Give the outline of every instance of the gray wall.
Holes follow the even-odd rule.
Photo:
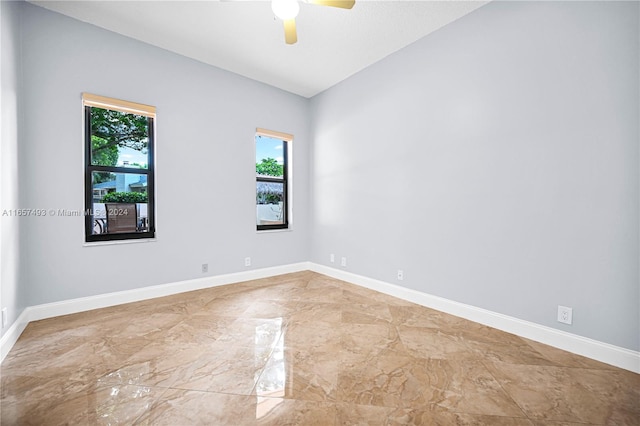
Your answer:
[[[22,104],[24,119],[20,141],[25,153],[19,165],[26,178],[21,187],[24,207],[52,209],[83,209],[82,111],[81,92],[88,92],[157,106],[156,134],[157,170],[157,242],[83,247],[83,217],[26,218],[21,223],[25,232],[23,242],[27,249],[24,272],[25,304],[32,305],[246,270],[243,259],[250,255],[253,269],[309,260],[308,239],[309,174],[305,165],[309,163],[308,100],[265,85],[28,4],[22,4]],[[258,235],[255,229],[255,148],[254,137],[256,126],[294,134],[293,163],[295,177],[293,198],[294,222],[292,231]],[[209,274],[201,274],[201,263],[209,263]]]
[[[18,139],[19,127],[19,104],[20,84],[19,80],[20,70],[20,23],[19,4],[2,1],[0,5],[1,33],[0,38],[1,124],[0,163],[0,215],[3,210],[19,207],[20,171],[18,167],[19,149]],[[20,219],[9,216],[1,216],[0,224],[0,307],[7,307],[8,323],[1,333],[5,333],[9,325],[13,323],[24,308],[19,296],[20,286]]]
[[[347,257],[349,271],[634,350],[640,349],[638,245],[639,231],[639,31],[637,2],[498,2],[487,5],[380,62],[312,99],[313,262],[329,265],[329,253]],[[555,322],[558,304],[573,307],[574,325],[566,326]],[[396,269],[404,269],[405,281],[396,282]]]

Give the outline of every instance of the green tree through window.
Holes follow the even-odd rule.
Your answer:
[[[261,162],[256,164],[256,173],[260,175],[271,176],[282,176],[284,169],[283,165],[277,163],[277,161],[273,158],[266,158],[261,160]]]

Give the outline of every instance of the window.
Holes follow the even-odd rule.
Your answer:
[[[83,98],[85,130],[84,134],[85,170],[85,238],[87,242],[151,238],[155,237],[154,186],[154,131],[155,107],[84,93]]]
[[[288,163],[289,151],[289,144],[293,139],[293,135],[261,129],[257,129],[255,138],[256,146],[256,221],[258,230],[287,229],[289,222],[288,181],[289,168]]]

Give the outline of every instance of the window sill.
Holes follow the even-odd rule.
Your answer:
[[[288,228],[272,229],[257,230],[256,228],[256,232],[257,234],[270,233],[291,232],[293,231],[293,230],[290,225]]]
[[[103,241],[87,242],[83,243],[83,247],[105,246],[112,245],[132,244],[145,243],[149,243],[156,242],[156,238],[141,238],[139,239],[121,240]]]

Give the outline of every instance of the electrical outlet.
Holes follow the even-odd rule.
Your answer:
[[[7,324],[8,319],[7,316],[7,307],[3,308],[1,312],[1,316],[2,328],[4,328]]]
[[[202,264],[202,269],[201,267],[202,273],[207,273],[208,271],[208,265],[209,264],[206,263]]]
[[[404,275],[403,270],[398,270],[397,273],[397,280],[402,281],[404,279]]]
[[[341,260],[341,266],[346,267],[347,265],[347,259],[346,257],[342,257]]]
[[[244,261],[245,268],[246,267],[252,266],[251,265],[251,259],[250,257],[246,257]]]
[[[330,262],[333,263],[335,262],[335,256],[332,252],[330,255]]]
[[[572,323],[572,308],[558,305],[558,308],[557,321],[563,323],[571,325]]]

